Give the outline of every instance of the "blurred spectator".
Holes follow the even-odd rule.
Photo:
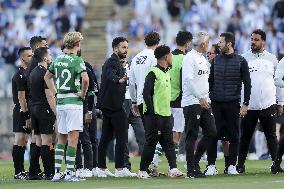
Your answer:
[[[55,20],[55,25],[57,37],[57,39],[59,39],[63,37],[63,35],[69,31],[71,26],[70,24],[70,20],[67,14],[67,10],[65,8],[61,8],[60,10],[59,8],[59,14],[57,18]]]
[[[107,22],[106,27],[106,33],[107,51],[107,57],[109,57],[112,53],[112,47],[111,45],[113,38],[120,36],[122,33],[122,21],[117,12],[113,11],[110,16],[110,18]]]
[[[0,90],[0,98],[9,90],[10,86],[9,84],[11,77],[14,73],[16,66],[17,68],[18,57],[16,52],[19,47],[24,46],[28,46],[30,38],[36,35],[40,35],[44,37],[48,38],[48,44],[54,57],[60,53],[60,41],[63,36],[63,34],[71,30],[81,30],[85,15],[85,11],[89,1],[87,0],[34,0],[30,1],[24,0],[0,0],[0,71],[1,75]],[[3,82],[7,88],[3,90]],[[69,9],[72,14],[69,14]]]

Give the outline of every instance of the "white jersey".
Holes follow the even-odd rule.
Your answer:
[[[196,104],[199,104],[199,99],[201,98],[205,98],[209,101],[209,85],[208,81],[209,75],[209,71],[208,62],[202,53],[197,52],[196,50],[192,49],[191,51],[187,53],[183,60],[182,65],[182,92],[183,90],[182,97],[181,106],[183,107]]]
[[[283,104],[283,92],[280,88],[276,88],[274,80],[274,76],[275,72],[278,62],[276,56],[264,50],[263,53],[255,54],[251,52],[251,51],[242,55],[247,61],[250,73],[251,83],[252,88],[251,89],[251,94],[248,109],[251,110],[260,110],[265,109],[276,103],[277,98],[279,105]]]
[[[275,74],[275,84],[277,87],[284,88],[284,79],[283,81],[284,75],[284,56],[279,62],[277,66],[277,68]]]
[[[157,60],[154,55],[154,50],[150,49],[145,49],[139,53],[132,59],[130,67],[129,82],[129,90],[132,101],[133,102],[137,102],[137,106],[143,103],[143,90],[146,76],[152,67],[157,65]]]

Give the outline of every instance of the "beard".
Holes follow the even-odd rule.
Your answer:
[[[227,53],[228,51],[229,53],[229,48],[226,46],[222,48],[219,48],[220,52],[223,54]]]
[[[262,48],[253,44],[251,46],[251,50],[254,52],[259,52],[261,49]]]
[[[122,59],[126,58],[127,54],[128,53],[122,53],[118,52],[118,55],[120,59]]]

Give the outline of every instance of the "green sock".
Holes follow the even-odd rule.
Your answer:
[[[75,147],[67,146],[66,158],[67,170],[69,171],[73,171],[75,167],[76,149],[77,150]]]
[[[55,169],[57,172],[60,171],[62,164],[62,163],[64,156],[65,145],[63,144],[56,144],[55,151]]]

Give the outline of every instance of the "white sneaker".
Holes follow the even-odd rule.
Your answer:
[[[76,177],[82,178],[85,178],[85,175],[83,167],[82,169],[77,169],[76,171],[76,175],[75,173]]]
[[[115,173],[115,177],[135,177],[138,175],[136,173],[132,173],[126,168],[122,168],[124,169],[118,170],[116,168]]]
[[[72,171],[69,172],[68,171],[64,178],[64,181],[67,182],[77,182],[84,181],[87,179],[83,179],[77,176],[76,177],[76,173]]]
[[[139,171],[137,175],[138,178],[143,179],[147,179],[151,178],[146,171]]]
[[[97,177],[103,178],[107,177],[107,175],[105,171],[99,168],[96,169],[97,175]]]
[[[92,176],[97,177],[98,176],[97,169],[99,168],[93,168],[92,171]]]
[[[61,172],[56,172],[53,177],[51,181],[56,182],[57,182],[63,179],[64,178],[64,174]]]
[[[93,176],[92,171],[88,169],[84,169],[84,176],[87,178],[89,178]]]
[[[183,175],[183,173],[177,168],[173,168],[169,170],[169,176],[173,178],[176,177],[182,177]]]
[[[215,165],[211,165],[207,166],[207,167],[204,172],[205,175],[209,176],[213,176],[218,174],[218,170],[217,170]]]
[[[111,177],[115,177],[116,176],[107,169],[104,170],[106,175]]]
[[[228,168],[228,175],[238,175],[239,174],[236,169],[236,166],[232,165],[231,164]]]

